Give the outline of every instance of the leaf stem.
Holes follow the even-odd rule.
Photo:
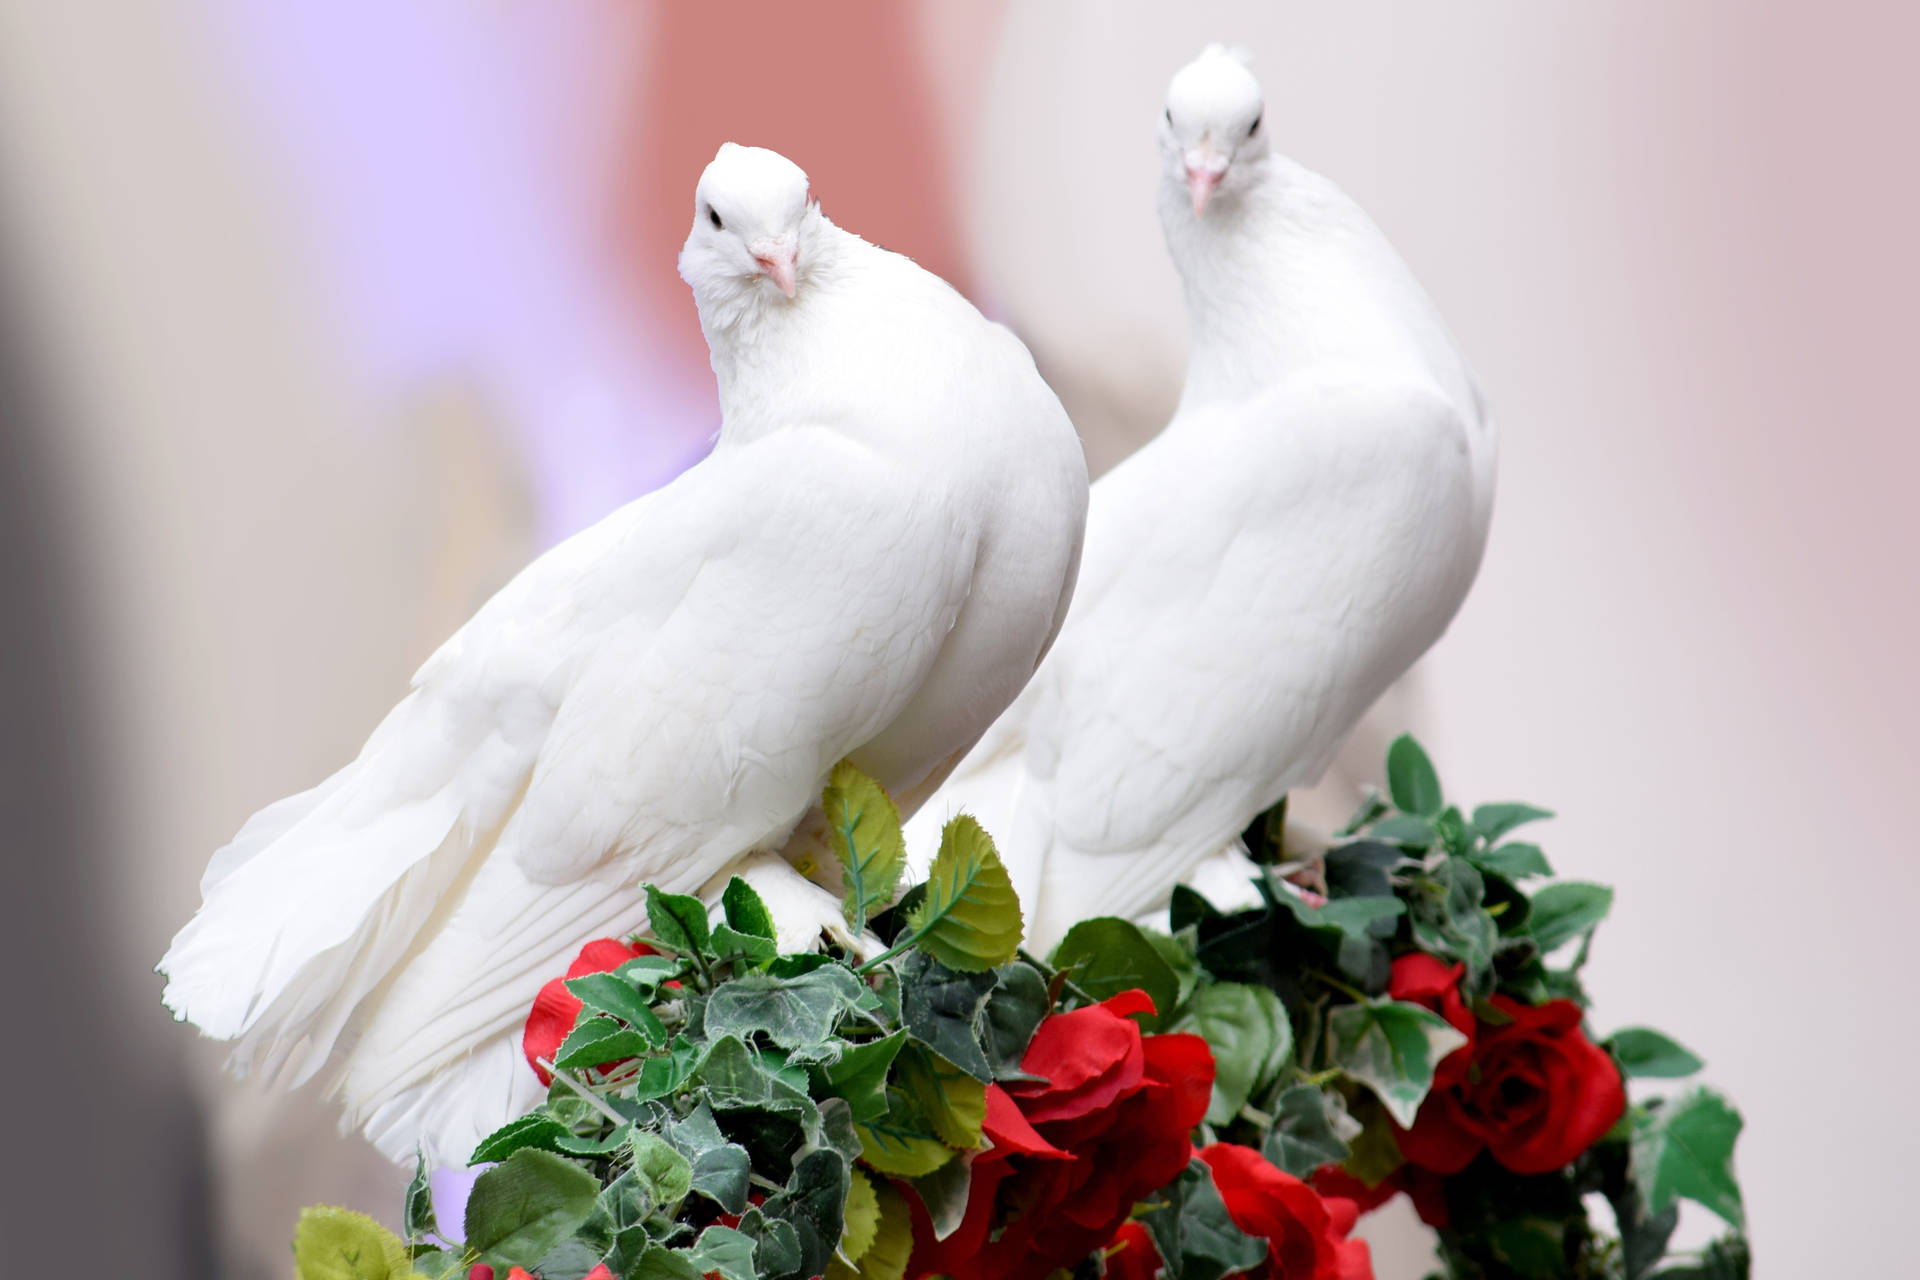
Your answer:
[[[1361,1003],[1370,1003],[1372,998],[1357,988],[1320,970],[1312,969],[1305,972],[1325,985]]]
[[[546,1068],[555,1079],[559,1080],[617,1127],[628,1123],[627,1118],[621,1115],[609,1106],[598,1096],[576,1081],[568,1074],[546,1059],[537,1059],[538,1064]]]

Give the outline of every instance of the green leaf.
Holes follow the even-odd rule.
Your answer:
[[[867,989],[849,969],[834,963],[788,979],[754,972],[721,984],[713,992],[706,1005],[705,1030],[714,1039],[731,1034],[745,1040],[755,1033],[765,1034],[774,1044],[786,1049],[821,1045],[829,1039],[840,1016],[853,1009]]]
[[[1073,926],[1054,951],[1049,961],[1056,969],[1071,968],[1074,983],[1100,1001],[1131,989],[1142,989],[1153,1001],[1158,1015],[1152,1020],[1157,1026],[1159,1015],[1170,1015],[1178,1002],[1180,984],[1175,973],[1139,927],[1124,919],[1108,916],[1083,920]]]
[[[915,945],[952,970],[981,972],[1013,960],[1022,938],[1023,920],[1017,895],[990,838],[974,819],[962,813],[948,822],[928,876],[926,897],[907,919],[907,929]]]
[[[1476,806],[1472,818],[1472,826],[1481,839],[1490,845],[1512,830],[1529,823],[1554,818],[1553,812],[1523,803],[1496,803]]]
[[[1034,966],[1017,961],[997,970],[997,981],[984,1006],[985,1048],[993,1079],[1003,1081],[1029,1078],[1020,1065],[1035,1032],[1050,1010],[1046,981]]]
[[[1742,1199],[1732,1168],[1734,1148],[1743,1123],[1739,1114],[1722,1096],[1706,1088],[1695,1088],[1673,1100],[1635,1117],[1631,1140],[1631,1170],[1651,1214],[1660,1213],[1678,1197],[1696,1201],[1738,1228],[1745,1226]]]
[[[1472,854],[1469,859],[1484,870],[1513,879],[1550,876],[1554,873],[1543,852],[1537,845],[1521,842],[1510,842],[1488,850]]]
[[[1411,735],[1403,734],[1392,742],[1387,753],[1387,771],[1389,791],[1395,805],[1402,813],[1429,818],[1438,816],[1444,806],[1444,798],[1437,774],[1426,753]]]
[[[748,881],[738,876],[732,876],[722,894],[722,907],[726,924],[741,934],[771,940],[776,938],[775,925],[770,912],[757,892]]]
[[[1606,886],[1583,882],[1563,881],[1546,886],[1532,894],[1528,930],[1544,956],[1594,928],[1606,917],[1612,904],[1613,890]]]
[[[566,988],[586,1006],[621,1019],[646,1036],[651,1045],[666,1045],[668,1038],[666,1030],[650,1007],[650,1002],[629,983],[611,973],[595,973],[564,981]]]
[[[551,1115],[535,1112],[514,1119],[485,1137],[475,1148],[469,1160],[469,1165],[483,1163],[498,1163],[519,1149],[531,1147],[555,1151],[558,1139],[563,1135],[570,1135],[572,1131]]]
[[[1268,987],[1220,981],[1200,988],[1194,996],[1189,1016],[1193,1027],[1212,1047],[1217,1069],[1206,1119],[1209,1124],[1224,1126],[1238,1114],[1256,1088],[1276,1078],[1293,1053],[1293,1031],[1285,1006]]]
[[[736,1214],[743,1212],[749,1197],[751,1162],[746,1148],[730,1141],[720,1129],[709,1105],[702,1100],[688,1116],[663,1126],[662,1136],[689,1161],[690,1169],[690,1190],[716,1203],[726,1212]]]
[[[697,897],[664,893],[651,883],[645,886],[649,921],[654,939],[678,953],[687,954],[704,951],[711,937],[705,905]]]
[[[691,1190],[693,1174],[691,1161],[665,1139],[646,1130],[634,1130],[629,1139],[631,1170],[654,1206],[668,1210],[687,1196]]]
[[[1423,817],[1404,815],[1396,815],[1375,823],[1368,831],[1369,837],[1378,840],[1395,842],[1400,845],[1416,849],[1427,849],[1440,842],[1440,836],[1432,820]]]
[[[844,1212],[844,1225],[839,1247],[840,1256],[855,1264],[873,1244],[880,1228],[880,1205],[871,1178],[858,1167],[851,1169],[847,1201]]]
[[[1464,1036],[1431,1011],[1414,1004],[1384,998],[1332,1008],[1326,1016],[1333,1064],[1350,1078],[1370,1088],[1401,1127],[1410,1127],[1431,1085],[1435,1066],[1451,1051],[1467,1042]]]
[[[429,1235],[439,1235],[433,1207],[428,1171],[423,1152],[417,1152],[415,1172],[407,1190],[403,1220],[403,1231],[407,1242],[416,1242]]]
[[[843,910],[852,931],[863,932],[870,917],[892,901],[907,861],[899,813],[884,789],[845,759],[834,767],[821,799],[831,845],[841,865],[846,888]]]
[[[596,1067],[646,1054],[653,1046],[644,1034],[624,1027],[614,1019],[596,1015],[578,1025],[562,1044],[556,1054],[554,1066],[565,1069]]]
[[[897,966],[901,982],[902,1020],[909,1035],[983,1082],[993,1079],[993,1070],[981,1045],[985,1023],[985,1006],[998,981],[998,974],[954,971],[922,952],[903,957]]]
[[[956,1153],[940,1139],[918,1098],[902,1088],[890,1084],[887,1090],[888,1109],[886,1115],[856,1128],[862,1144],[861,1158],[876,1171],[895,1177],[920,1178],[947,1163]]]
[[[1553,1280],[1568,1274],[1564,1222],[1530,1215],[1513,1217],[1495,1223],[1487,1231],[1487,1241],[1495,1256],[1520,1276],[1541,1280]]]
[[[704,1229],[694,1246],[686,1251],[688,1258],[703,1277],[719,1276],[724,1280],[758,1280],[755,1268],[755,1243],[752,1238],[735,1229],[715,1224]]]
[[[884,1115],[887,1109],[885,1090],[889,1069],[907,1038],[907,1033],[901,1029],[881,1039],[843,1046],[836,1061],[809,1066],[815,1094],[845,1099],[855,1122],[868,1122]]]
[[[741,1217],[738,1230],[755,1241],[755,1262],[758,1273],[767,1280],[781,1280],[802,1275],[800,1269],[802,1258],[800,1241],[794,1226],[786,1221],[771,1219],[758,1207],[752,1207]]]
[[[1628,1027],[1618,1031],[1607,1041],[1625,1077],[1633,1078],[1682,1078],[1701,1070],[1704,1064],[1696,1055],[1658,1031],[1642,1027]]]
[[[752,968],[763,968],[778,955],[778,946],[775,941],[739,931],[724,922],[712,930],[710,945],[713,953],[717,958],[740,957]]]
[[[1390,811],[1390,805],[1370,786],[1365,789],[1362,801],[1344,826],[1334,834],[1339,837],[1350,836],[1371,825]]]
[[[1481,874],[1468,862],[1454,856],[1439,860],[1439,865],[1413,882],[1410,906],[1414,942],[1423,950],[1467,965],[1465,989],[1469,999],[1484,998],[1493,988],[1492,960],[1499,929],[1482,906],[1485,888]]]
[[[1385,987],[1389,970],[1388,957],[1381,939],[1392,936],[1397,918],[1405,913],[1406,905],[1397,897],[1357,897],[1332,900],[1320,907],[1311,907],[1290,893],[1276,892],[1271,900],[1301,925],[1313,932],[1334,952],[1339,969],[1355,981],[1376,991]]]
[[[985,1087],[981,1082],[924,1048],[914,1044],[904,1051],[895,1064],[896,1084],[914,1098],[936,1137],[951,1147],[962,1150],[979,1148],[986,1107]]]
[[[1153,1198],[1154,1206],[1142,1218],[1164,1262],[1161,1280],[1215,1280],[1249,1270],[1269,1259],[1268,1241],[1243,1233],[1233,1222],[1205,1163],[1195,1158],[1177,1178]]]
[[[672,1249],[655,1243],[647,1242],[642,1245],[635,1260],[630,1267],[622,1266],[621,1273],[629,1280],[702,1280],[702,1274],[697,1265],[685,1251]]]
[[[301,1211],[294,1236],[293,1251],[298,1280],[405,1280],[412,1270],[405,1245],[396,1235],[368,1216],[332,1206],[314,1206]]]
[[[873,1185],[878,1209],[878,1221],[872,1242],[860,1253],[857,1270],[836,1256],[829,1264],[825,1280],[903,1280],[913,1247],[912,1214],[905,1197],[886,1180],[876,1180]]]
[[[804,1087],[798,1087],[778,1073],[778,1062],[770,1062],[737,1038],[729,1035],[714,1041],[694,1076],[705,1087],[707,1100],[718,1110],[757,1108],[798,1114],[812,1137],[819,1135],[819,1110]]]
[[[549,1152],[528,1148],[514,1152],[506,1161],[481,1174],[474,1185],[467,1204],[464,1224],[467,1246],[481,1254],[532,1269],[546,1253],[585,1222],[594,1209],[601,1186],[593,1174],[569,1160]]]
[[[843,1211],[847,1198],[850,1179],[850,1166],[838,1152],[828,1149],[813,1149],[799,1158],[784,1190],[770,1197],[763,1206],[766,1216],[793,1224],[801,1249],[801,1276],[822,1276],[837,1247],[843,1228]]]
[[[915,1179],[910,1183],[927,1211],[936,1240],[946,1240],[964,1223],[971,1187],[971,1170],[968,1160],[952,1159],[929,1175]]]
[[[1337,1093],[1329,1093],[1316,1085],[1302,1084],[1291,1087],[1282,1093],[1275,1108],[1274,1124],[1267,1135],[1262,1152],[1268,1161],[1294,1177],[1305,1179],[1322,1165],[1344,1163],[1351,1150],[1334,1125],[1334,1110],[1344,1121],[1345,1111]]]

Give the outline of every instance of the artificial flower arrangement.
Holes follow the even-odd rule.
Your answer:
[[[1732,1154],[1741,1119],[1707,1088],[1632,1103],[1627,1080],[1690,1076],[1701,1063],[1663,1034],[1635,1027],[1594,1040],[1579,975],[1612,894],[1603,886],[1554,880],[1540,848],[1506,836],[1549,813],[1523,804],[1448,807],[1426,753],[1404,736],[1388,752],[1389,798],[1372,797],[1326,851],[1295,860],[1281,844],[1285,803],[1250,826],[1245,842],[1261,868],[1257,908],[1224,913],[1186,888],[1175,892],[1167,934],[1113,917],[1082,921],[1045,960],[1022,951],[1021,909],[989,835],[965,815],[948,824],[927,881],[896,899],[906,860],[898,815],[884,791],[848,764],[837,768],[823,796],[851,935],[878,937],[881,953],[777,954],[771,917],[745,880],[731,881],[714,920],[697,899],[649,891],[647,940],[596,940],[538,995],[525,1029],[528,1066],[550,1085],[546,1103],[484,1139],[463,1209],[437,1203],[424,1165],[409,1189],[399,1234],[347,1209],[308,1209],[293,1242],[301,1280],[813,1280],[1086,1280],[1103,1275],[1129,1280],[1362,1280],[1373,1275],[1366,1244],[1349,1236],[1358,1215],[1403,1192],[1439,1235],[1442,1276],[1732,1280],[1749,1274]],[[1734,1231],[1692,1259],[1666,1256],[1682,1198],[1718,1213]],[[1596,1193],[1612,1206],[1612,1230],[1594,1223],[1586,1204]]]

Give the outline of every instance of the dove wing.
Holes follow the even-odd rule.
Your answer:
[[[1231,843],[1245,817],[1307,779],[1353,720],[1442,631],[1477,568],[1479,507],[1466,423],[1442,395],[1424,386],[1336,385],[1319,380],[1280,388],[1247,406],[1181,421],[1094,488],[1087,542],[1093,591],[1077,600],[1065,634],[1028,693],[1023,762],[1046,853],[1038,921],[1042,934],[1090,914],[1134,914],[1158,904],[1197,860]]]
[[[347,1050],[339,1087],[355,1114],[382,1110],[391,1145],[410,1149],[412,1113],[394,1101],[455,1060],[512,1062],[492,1041],[517,1030],[541,981],[563,970],[583,941],[642,921],[641,880],[694,891],[754,844],[779,840],[810,804],[827,769],[896,716],[924,677],[967,594],[977,534],[940,487],[833,430],[803,425],[729,448],[534,562],[435,654],[352,766],[312,791],[272,807],[217,857],[204,905],[163,961],[171,1007],[218,1035],[242,1037],[235,1059],[277,1064],[298,1048],[303,1076]]]

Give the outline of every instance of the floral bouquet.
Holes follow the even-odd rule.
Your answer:
[[[1507,835],[1550,814],[1523,804],[1449,807],[1424,751],[1403,736],[1388,753],[1389,798],[1372,797],[1325,851],[1295,858],[1282,842],[1284,803],[1248,828],[1259,905],[1228,912],[1181,888],[1163,932],[1113,917],[1082,921],[1046,959],[1023,952],[1021,910],[991,838],[965,815],[948,823],[927,881],[898,895],[907,858],[896,810],[880,787],[843,763],[822,796],[852,936],[878,938],[879,953],[778,954],[770,915],[746,881],[732,880],[713,919],[699,900],[649,890],[646,941],[596,940],[538,995],[525,1028],[527,1066],[550,1085],[546,1102],[483,1140],[463,1206],[420,1167],[396,1233],[347,1209],[308,1209],[293,1244],[301,1280],[703,1280],[1047,1280],[1112,1276],[1135,1280],[1357,1280],[1374,1275],[1366,1244],[1349,1236],[1358,1216],[1403,1192],[1438,1235],[1444,1277],[1746,1277],[1749,1266],[1731,1157],[1740,1117],[1706,1088],[1630,1103],[1626,1081],[1690,1076],[1701,1063],[1665,1035],[1635,1027],[1592,1038],[1579,975],[1612,894],[1600,885],[1555,881],[1541,849]],[[1691,1259],[1666,1256],[1682,1198],[1717,1212],[1735,1231]]]

